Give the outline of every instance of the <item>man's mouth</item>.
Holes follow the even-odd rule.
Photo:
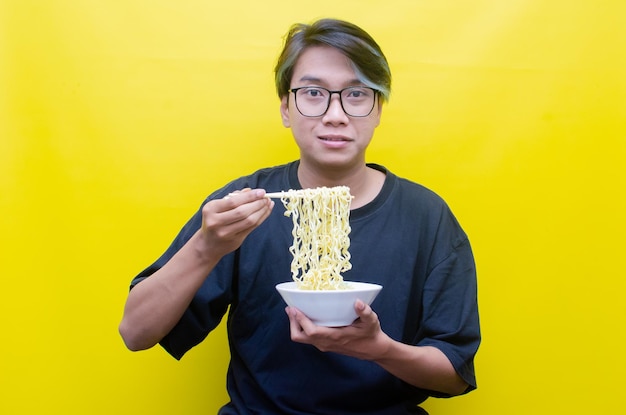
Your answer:
[[[327,135],[323,136],[319,136],[319,140],[320,139],[324,141],[340,142],[345,141],[350,141],[349,138],[348,138],[344,136],[330,135]]]

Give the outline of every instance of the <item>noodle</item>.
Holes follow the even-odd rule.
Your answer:
[[[334,290],[347,288],[340,273],[351,269],[349,247],[350,243],[349,234],[351,229],[349,223],[350,206],[352,198],[348,187],[340,186],[331,188],[323,187],[313,189],[291,190],[285,193],[281,200],[286,209],[285,216],[291,216],[293,223],[293,243],[290,248],[293,258],[291,265],[292,276],[298,287],[304,290]]]

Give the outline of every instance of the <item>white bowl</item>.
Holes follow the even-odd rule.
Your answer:
[[[382,289],[381,285],[359,282],[345,281],[350,288],[339,290],[301,290],[297,286],[295,281],[277,284],[276,288],[288,306],[292,306],[300,310],[314,323],[321,326],[337,327],[350,325],[358,317],[354,308],[355,301],[359,299],[369,305]]]

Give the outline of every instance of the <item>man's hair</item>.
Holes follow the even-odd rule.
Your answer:
[[[287,33],[283,49],[278,59],[275,69],[275,81],[278,95],[281,99],[289,93],[294,68],[301,54],[308,48],[314,46],[329,46],[337,49],[349,59],[359,79],[364,85],[378,90],[383,101],[388,101],[391,90],[391,75],[388,63],[380,47],[370,35],[358,26],[345,21],[334,19],[322,19],[310,24],[294,24]]]

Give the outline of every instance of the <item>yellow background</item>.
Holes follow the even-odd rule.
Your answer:
[[[477,358],[478,391],[452,400],[429,400],[426,406],[433,414],[610,414],[623,412],[626,324],[624,263],[626,188],[626,3],[621,0],[564,0],[311,1],[3,0],[0,4],[0,321],[0,414],[212,414],[226,400],[224,380],[228,354],[223,326],[179,363],[159,348],[136,354],[126,351],[116,331],[130,279],[159,255],[209,192],[238,176],[298,157],[289,131],[281,126],[271,71],[289,24],[325,16],[345,18],[362,26],[378,40],[392,65],[394,89],[368,158],[433,189],[447,200],[473,241],[479,273],[479,295],[484,341]]]

